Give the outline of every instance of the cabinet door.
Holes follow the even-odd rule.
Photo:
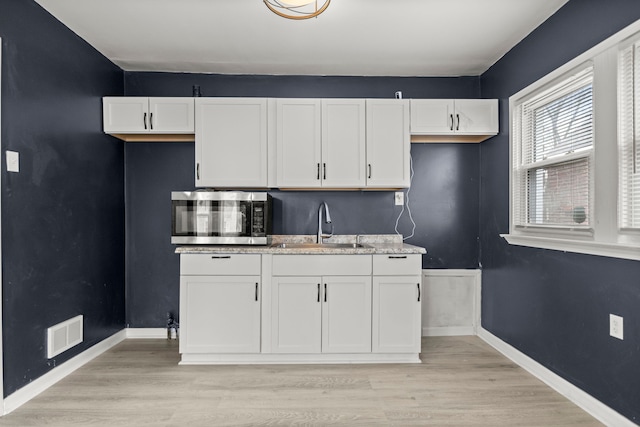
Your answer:
[[[148,122],[149,106],[147,97],[103,97],[103,125],[105,133],[149,133]]]
[[[183,133],[190,134],[194,134],[194,99],[185,97],[153,97],[149,99],[149,121],[148,126],[151,133],[164,133],[179,134]]]
[[[377,100],[366,100],[367,151],[367,187],[374,188],[400,188],[409,186],[410,172],[410,145],[409,122],[409,100],[386,100],[381,99]]]
[[[354,99],[323,99],[322,104],[322,186],[332,188],[348,187],[365,187],[366,138],[365,117],[365,101]]]
[[[322,353],[371,353],[371,276],[362,277],[354,276],[332,276],[323,278],[322,333]]]
[[[196,103],[196,187],[247,187],[254,188],[267,186],[267,101],[263,98],[197,98]]]
[[[454,101],[451,99],[412,99],[410,104],[411,112],[411,134],[427,134],[436,135],[449,134],[453,133],[455,125],[454,108]]]
[[[277,99],[276,104],[276,134],[277,156],[277,187],[320,187],[321,180],[321,101],[314,99]]]
[[[272,353],[321,353],[321,277],[273,277],[272,282],[271,308],[272,318]]]
[[[260,276],[181,276],[180,291],[180,320],[181,326],[180,353],[260,353]]]
[[[461,99],[455,101],[456,126],[455,131],[460,134],[497,134],[498,130],[498,99]]]
[[[373,311],[372,352],[377,353],[419,353],[421,349],[421,276],[373,276]]]

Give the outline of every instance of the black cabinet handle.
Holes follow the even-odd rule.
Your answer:
[[[457,118],[456,126],[456,130],[459,130],[460,121],[459,114],[456,114],[456,120]]]
[[[326,180],[326,163],[323,163],[323,179]]]
[[[320,180],[320,163],[317,163],[317,180]]]
[[[143,115],[143,119],[144,129],[147,130],[147,115],[146,111]]]
[[[197,178],[199,181],[200,177],[200,165],[201,164],[197,163],[196,172]]]
[[[454,127],[454,119],[453,114],[450,114],[450,118],[451,122],[450,129],[451,130],[453,131]]]
[[[317,285],[317,302],[320,302],[320,288],[321,286],[319,282]]]
[[[371,179],[372,175],[372,168],[371,164],[368,164],[368,179]]]
[[[153,113],[151,112],[149,116],[150,129],[153,130],[153,123],[152,119],[153,117]]]
[[[403,256],[388,256],[389,259],[405,259],[408,257],[405,255]]]
[[[255,284],[255,301],[258,301],[258,287],[259,285],[257,281]]]
[[[418,297],[417,301],[420,302],[421,300],[421,294],[420,283],[417,283]]]
[[[229,259],[232,257],[229,255],[225,255],[223,256],[213,256],[210,258],[215,259]]]
[[[325,282],[324,287],[324,302],[327,302],[327,285]]]

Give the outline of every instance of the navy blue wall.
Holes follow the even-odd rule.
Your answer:
[[[2,40],[2,235],[4,394],[8,395],[65,361],[121,329],[124,324],[124,195],[123,144],[101,133],[101,96],[123,94],[123,72],[30,0],[1,0],[0,5],[0,36]],[[46,356],[46,328],[79,314],[84,314],[84,343],[50,360]],[[4,150],[20,152],[20,173],[6,173]]]
[[[640,3],[636,0],[572,0],[512,50],[481,77],[482,97],[501,98],[501,134],[481,145],[481,177],[480,218],[481,261],[483,266],[482,289],[482,326],[489,331],[637,423],[640,419],[640,284],[640,262],[522,247],[508,245],[498,234],[508,232],[509,168],[508,97],[587,50],[622,28],[640,18]],[[625,340],[621,341],[609,336],[609,312],[625,317]]]
[[[170,191],[194,189],[194,143],[128,143],[126,147],[127,263],[127,323],[133,327],[159,327],[164,326],[166,311],[178,312],[179,260],[170,241]],[[426,247],[429,253],[422,259],[424,268],[478,268],[479,148],[478,144],[412,144],[412,152],[415,174],[410,194],[413,216],[417,225],[415,237],[406,242]],[[320,97],[391,98],[398,89],[408,98],[476,98],[479,94],[479,78],[325,77],[279,76],[239,76],[165,73],[125,73],[125,91],[127,96],[192,96],[192,85],[200,85],[203,96]],[[327,201],[330,207],[336,234],[363,234],[394,233],[394,225],[401,208],[394,206],[392,192],[287,192],[273,191],[275,206],[274,234],[315,234],[317,227],[317,210],[321,201]],[[405,212],[398,229],[404,235],[410,234],[411,227]]]

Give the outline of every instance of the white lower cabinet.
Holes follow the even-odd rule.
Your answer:
[[[421,349],[421,314],[420,305],[421,293],[420,276],[395,277],[389,276],[373,277],[373,331],[372,344],[373,352],[382,353],[419,353]]]
[[[323,363],[390,362],[419,363],[421,331],[421,255],[374,255],[222,254],[181,254],[180,319],[181,326],[180,349],[183,364],[234,363]]]
[[[272,345],[272,353],[371,353],[371,276],[299,276],[297,277],[274,277],[272,281],[271,309]]]
[[[180,261],[180,327],[181,333],[179,349],[181,354],[224,353],[259,353],[261,340],[261,255],[182,254]]]
[[[421,255],[373,255],[373,300],[372,351],[379,353],[421,353],[421,303],[422,295],[420,270],[421,266]]]
[[[272,353],[319,353],[321,349],[321,316],[320,277],[274,277],[272,281],[271,294],[271,319]]]
[[[181,324],[180,353],[260,353],[260,276],[181,276]]]

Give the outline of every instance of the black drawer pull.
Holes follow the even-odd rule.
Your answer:
[[[226,255],[224,256],[213,256],[210,258],[215,259],[230,259],[231,257],[230,255]]]
[[[392,259],[407,259],[407,256],[405,255],[403,256],[390,256],[387,258]]]

